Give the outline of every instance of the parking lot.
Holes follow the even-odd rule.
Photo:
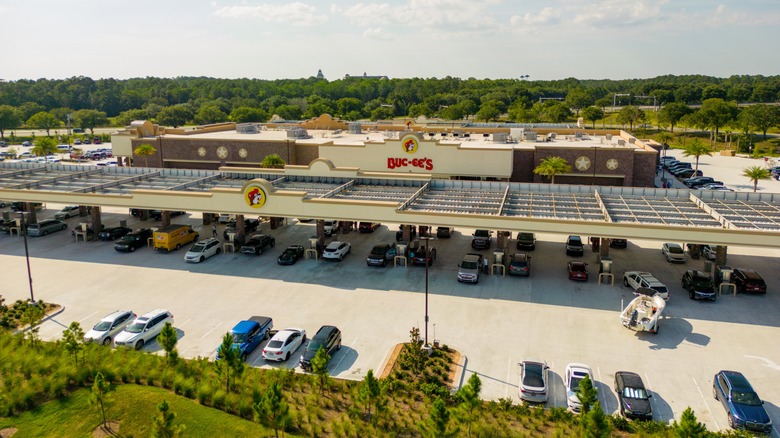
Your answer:
[[[678,417],[688,405],[710,429],[727,429],[725,412],[712,397],[712,377],[720,368],[743,371],[756,388],[776,425],[780,419],[780,320],[776,317],[780,302],[776,250],[728,247],[730,266],[755,268],[767,280],[769,293],[764,296],[721,296],[714,302],[690,301],[679,285],[684,269],[702,268],[704,260],[689,260],[684,264],[669,264],[660,253],[661,241],[630,241],[627,249],[611,249],[615,286],[597,284],[596,255],[587,244],[583,260],[590,264],[590,280],[584,283],[567,280],[564,235],[538,235],[529,278],[494,275],[482,277],[477,285],[456,282],[457,264],[470,249],[471,230],[459,228],[451,239],[432,240],[439,253],[429,273],[429,338],[449,345],[466,355],[466,380],[472,372],[483,378],[483,399],[510,398],[517,403],[518,361],[528,358],[543,359],[552,368],[549,406],[566,406],[562,375],[568,362],[582,362],[592,366],[602,404],[609,413],[617,411],[617,399],[611,388],[615,371],[627,370],[639,373],[651,391],[655,418],[666,422]],[[64,305],[64,311],[41,326],[41,337],[55,341],[71,321],[78,321],[87,329],[112,310],[128,308],[140,314],[159,307],[172,311],[180,338],[178,349],[183,357],[213,357],[224,333],[240,320],[253,315],[273,316],[275,328],[302,327],[311,337],[322,324],[335,324],[343,331],[343,348],[332,357],[331,375],[342,378],[361,379],[369,369],[379,370],[396,344],[407,341],[412,326],[424,331],[425,271],[424,267],[366,267],[365,259],[375,243],[393,241],[399,224],[384,224],[373,234],[348,233],[337,237],[352,244],[352,253],[341,262],[302,260],[292,266],[277,266],[276,257],[290,244],[308,245],[308,238],[314,234],[314,224],[293,220],[273,232],[277,245],[259,256],[224,253],[198,264],[185,264],[183,249],[166,254],[147,249],[129,253],[115,252],[111,242],[75,242],[68,231],[28,240],[36,298]],[[670,287],[671,294],[658,335],[630,332],[619,323],[619,312],[634,296],[622,284],[623,271],[646,269]],[[0,238],[0,263],[5,269],[1,293],[8,302],[29,297],[22,239],[2,234]],[[125,219],[131,228],[157,226],[155,221],[140,222],[125,211],[105,208],[103,223],[110,227]],[[287,363],[265,363],[258,348],[247,361],[255,367],[296,367],[302,348]],[[200,215],[195,213],[172,220],[200,227]],[[38,218],[51,217],[61,206],[49,204]],[[83,219],[68,219],[69,229]],[[145,351],[160,350],[154,342]]]

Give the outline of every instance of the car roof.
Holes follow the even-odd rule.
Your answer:
[[[339,330],[334,326],[330,325],[323,325],[317,332],[312,339],[318,339],[321,337],[325,337],[329,336],[329,334],[335,330]]]
[[[638,374],[631,372],[623,371],[619,371],[615,373],[616,378],[622,381],[624,386],[628,387],[641,388],[645,388],[641,378]]]
[[[571,363],[567,365],[567,369],[571,369],[574,372],[592,374],[592,372],[589,366],[585,364],[579,363]]]
[[[128,310],[118,310],[102,318],[103,321],[112,321],[112,322],[120,316],[125,314],[128,313],[132,313],[132,311]]]
[[[294,333],[297,332],[301,332],[302,330],[303,329],[295,328],[288,328],[280,330],[274,335],[273,339],[278,340],[285,340]]]
[[[753,391],[752,387],[748,381],[742,373],[735,371],[723,370],[718,373],[721,374],[729,381],[732,388],[736,390],[747,391]]]
[[[157,316],[162,313],[168,313],[168,311],[164,309],[157,309],[150,311],[140,316],[138,319],[144,318],[149,319],[153,318]]]
[[[341,247],[342,242],[338,241],[334,241],[330,243],[329,243],[326,248],[329,248],[334,249],[339,247],[340,245]]]

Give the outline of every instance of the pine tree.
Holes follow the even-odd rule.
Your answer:
[[[479,397],[481,390],[481,380],[477,374],[473,373],[466,384],[456,394],[456,398],[460,401],[456,413],[456,418],[461,423],[466,424],[467,428],[466,432],[467,436],[471,437],[471,424],[477,419],[479,415],[478,409],[482,406],[482,401]]]
[[[154,438],[175,438],[181,436],[185,428],[184,424],[176,425],[172,424],[176,418],[176,414],[170,411],[170,407],[166,400],[164,400],[157,406],[158,414],[152,417],[152,425],[150,437]]]
[[[276,438],[279,438],[279,429],[285,430],[291,419],[289,411],[289,406],[284,400],[281,388],[278,382],[273,381],[260,400],[253,405],[254,417],[255,421],[270,427],[274,428]]]
[[[223,377],[225,381],[226,392],[230,392],[231,383],[231,375],[240,376],[243,372],[245,364],[240,354],[238,349],[233,346],[234,339],[231,333],[226,333],[223,339],[222,343],[218,349],[219,360],[215,361],[215,365],[219,375]]]
[[[381,411],[385,404],[384,396],[385,394],[385,388],[384,384],[374,377],[373,369],[369,369],[365,377],[361,382],[358,388],[358,394],[357,398],[359,402],[363,404],[367,417],[371,422],[373,419],[372,415],[378,414]]]
[[[706,426],[702,423],[697,421],[694,411],[688,406],[682,414],[679,425],[676,420],[672,426],[675,436],[681,438],[697,438],[707,436],[707,431]]]
[[[84,332],[79,323],[75,321],[70,324],[70,325],[63,333],[62,343],[66,351],[74,357],[74,364],[78,364],[78,353],[84,350]]]
[[[587,438],[609,438],[611,431],[611,427],[605,414],[600,405],[600,401],[596,401],[589,412],[583,418],[583,426],[584,432],[583,436]]]
[[[581,404],[581,415],[583,416],[588,414],[594,404],[597,400],[598,394],[597,389],[592,385],[594,384],[587,373],[584,378],[579,382],[579,386],[577,394],[577,398]]]
[[[168,360],[169,364],[176,364],[178,357],[178,353],[175,347],[178,341],[178,334],[170,322],[166,322],[157,338],[157,342],[163,349]]]
[[[103,374],[98,372],[95,377],[90,396],[90,405],[98,406],[101,414],[103,428],[107,428],[107,408],[111,401],[110,394],[113,389],[110,384],[110,382],[105,381]]]
[[[331,356],[327,354],[322,346],[320,346],[315,356],[310,361],[313,374],[316,376],[319,383],[321,396],[322,395],[328,382],[329,374],[328,367],[331,357]]]
[[[451,419],[451,415],[444,402],[440,397],[437,397],[432,406],[428,419],[424,422],[418,424],[418,429],[424,438],[447,438],[457,436],[460,428],[456,427],[448,430]]]

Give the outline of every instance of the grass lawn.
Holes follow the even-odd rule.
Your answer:
[[[111,393],[112,403],[108,410],[108,419],[121,422],[118,431],[121,436],[145,437],[150,435],[151,417],[157,415],[157,405],[165,398],[168,402],[171,409],[177,416],[175,424],[186,424],[185,437],[239,436],[272,436],[274,432],[260,425],[209,407],[202,406],[195,401],[176,395],[171,392],[155,387],[127,384],[117,386],[115,391]],[[43,404],[39,407],[15,417],[0,419],[0,429],[12,427],[19,429],[16,436],[31,437],[91,437],[94,429],[100,425],[101,419],[97,407],[89,405],[90,388],[83,388],[65,398]]]

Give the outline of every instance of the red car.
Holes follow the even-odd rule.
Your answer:
[[[570,280],[583,281],[587,281],[588,279],[587,263],[578,261],[569,261],[567,266],[568,268],[568,276]]]

